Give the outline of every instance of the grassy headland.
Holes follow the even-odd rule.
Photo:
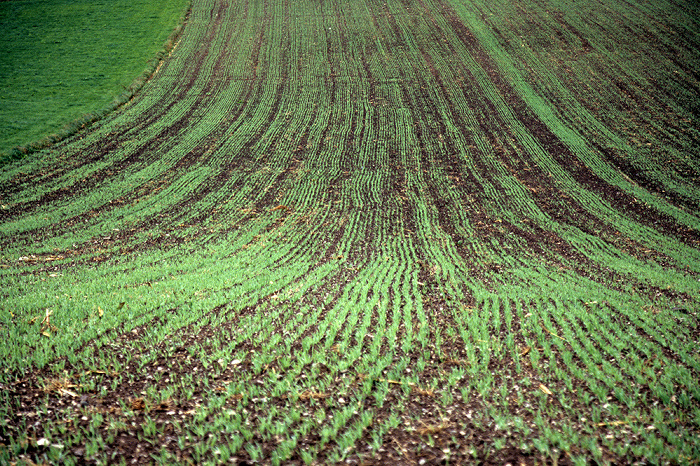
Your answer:
[[[33,143],[43,143],[72,131],[124,102],[153,70],[168,39],[186,11],[190,0],[114,1],[66,0],[20,0],[0,3],[0,93],[0,153],[7,153],[18,147],[28,148]]]

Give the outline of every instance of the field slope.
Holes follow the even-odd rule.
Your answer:
[[[177,38],[178,19],[181,24],[189,4],[188,0],[110,0],[17,0],[0,2],[0,146],[0,162],[7,156],[16,157],[47,146],[52,142],[74,133],[83,126],[105,115],[130,99],[154,70],[162,56],[167,53]]]
[[[196,0],[180,42],[135,100],[86,131],[29,158],[2,166],[0,176],[0,339],[0,460],[89,464],[128,462],[276,464],[469,464],[697,463],[700,456],[700,124],[700,12],[694,2],[678,0],[627,1],[563,0],[241,0]]]

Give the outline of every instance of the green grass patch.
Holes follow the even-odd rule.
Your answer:
[[[125,102],[154,70],[165,49],[174,44],[166,43],[185,13],[190,0],[116,1],[21,0],[0,3],[0,93],[0,152],[7,153],[17,147],[30,147],[67,134]]]

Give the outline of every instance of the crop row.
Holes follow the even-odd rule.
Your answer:
[[[590,14],[573,17],[560,1],[524,2],[231,2],[195,1],[180,44],[131,104],[86,131],[31,158],[3,166],[0,235],[3,386],[3,456],[67,462],[149,458],[167,463],[242,460],[325,462],[367,458],[385,462],[443,458],[509,461],[509,450],[538,461],[629,462],[658,458],[681,463],[698,456],[699,368],[696,331],[700,267],[697,206],[697,130],[687,96],[698,90],[671,75],[691,76],[691,65],[670,62],[669,46],[698,63],[692,35],[677,44],[660,24],[645,22],[661,10],[666,28],[698,30],[693,20],[682,21],[684,6],[659,1],[641,5],[584,2]],[[608,21],[622,21],[637,38],[652,32],[662,37],[638,63],[638,43],[619,36]],[[604,8],[621,13],[616,20]]]

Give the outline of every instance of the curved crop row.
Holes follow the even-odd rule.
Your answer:
[[[590,460],[620,464],[648,461],[687,463],[700,456],[700,404],[697,317],[700,287],[700,240],[697,102],[698,30],[696,8],[683,2],[580,2],[575,13],[562,0],[512,1],[393,0],[275,2],[196,0],[179,45],[139,95],[127,106],[88,130],[33,157],[2,167],[0,254],[3,412],[0,431],[3,458],[85,463],[123,459],[181,462],[265,461],[270,463],[455,461],[584,463]]]

